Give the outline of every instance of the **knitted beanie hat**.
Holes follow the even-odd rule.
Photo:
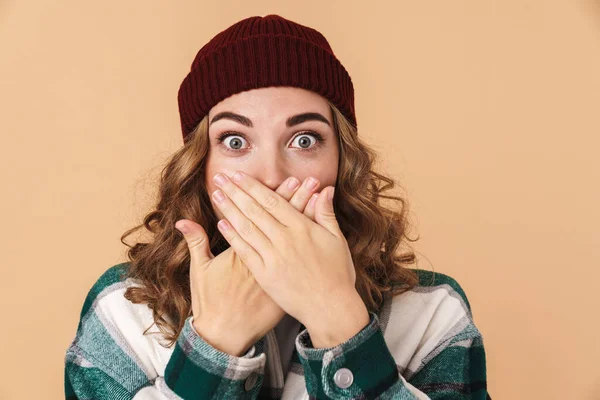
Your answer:
[[[191,71],[184,79],[179,89],[178,98],[179,110],[184,143],[190,133],[215,104],[234,94],[261,87],[276,86],[289,86],[303,88],[318,93],[333,103],[348,120],[356,126],[353,85],[349,74],[336,57],[324,36],[315,29],[301,25],[277,15],[268,15],[264,17],[255,16],[240,21],[219,33],[200,49],[191,66]]]

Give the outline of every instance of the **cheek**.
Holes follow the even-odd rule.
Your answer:
[[[207,194],[212,203],[212,193],[217,189],[211,182],[207,182],[206,186]]]
[[[215,173],[213,168],[211,167],[210,163],[207,163],[205,171],[204,182],[206,190],[207,195],[211,203],[213,202],[212,199],[212,193],[216,190],[216,186],[212,180],[212,176],[213,177]],[[214,204],[213,205],[213,209],[215,209]]]
[[[314,169],[311,168],[310,175],[306,176],[315,176],[320,180],[321,184],[321,188],[328,186],[335,186],[338,171],[336,165],[324,165],[320,168]]]
[[[212,194],[218,188],[214,182],[213,178],[216,173],[220,171],[219,166],[213,162],[209,159],[207,162],[205,174],[205,184],[209,198]]]
[[[339,167],[338,162],[338,152],[335,150],[327,160],[320,164],[318,172],[320,177],[321,182],[323,182],[323,186],[335,186],[336,181]]]

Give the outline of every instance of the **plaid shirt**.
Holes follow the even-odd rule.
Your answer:
[[[416,269],[420,281],[417,287],[394,297],[387,296],[377,313],[370,312],[370,322],[355,336],[335,347],[319,349],[313,347],[307,330],[302,325],[295,338],[295,349],[288,371],[282,371],[275,333],[271,331],[254,345],[244,356],[236,357],[215,349],[198,335],[192,325],[192,316],[187,319],[175,345],[169,348],[161,346],[161,335],[142,335],[153,322],[151,310],[145,305],[131,303],[122,296],[128,287],[139,283],[122,277],[129,263],[122,263],[112,267],[99,278],[87,295],[81,313],[76,335],[65,354],[65,394],[67,399],[348,399],[490,399],[486,387],[486,362],[482,336],[474,324],[469,303],[464,292],[456,281],[447,275]]]

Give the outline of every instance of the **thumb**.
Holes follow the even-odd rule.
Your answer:
[[[328,187],[320,193],[315,204],[315,218],[318,223],[336,236],[343,235],[339,226],[334,210],[333,201],[334,191],[334,187]]]
[[[191,265],[197,265],[202,266],[209,262],[214,256],[210,250],[208,237],[202,226],[188,219],[183,219],[176,222],[175,226],[183,235],[189,248],[191,261]]]

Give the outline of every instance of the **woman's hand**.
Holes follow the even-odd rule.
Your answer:
[[[188,231],[184,236],[188,245],[191,257],[190,274],[190,285],[194,328],[207,342],[220,351],[237,356],[243,355],[249,347],[275,327],[286,313],[263,291],[231,246],[214,258],[208,246],[208,239],[202,227],[190,220],[181,220],[177,224],[179,230],[184,225]],[[289,178],[275,191],[295,208],[309,217],[314,214],[314,202],[310,202],[311,197],[318,187],[311,190],[301,187],[291,187],[286,183],[296,178]]]
[[[214,192],[213,199],[227,220],[221,220],[218,225],[223,235],[250,270],[264,291],[286,312],[304,324],[309,330],[314,341],[313,333],[323,343],[343,341],[352,336],[368,323],[369,317],[365,306],[355,288],[356,274],[348,245],[335,217],[332,200],[333,186],[322,190],[315,202],[314,222],[268,188],[250,176],[240,171],[232,177],[236,182],[220,174],[224,181],[214,180],[221,189]]]

